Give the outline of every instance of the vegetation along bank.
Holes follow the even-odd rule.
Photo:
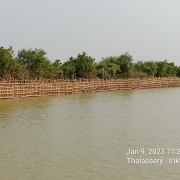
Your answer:
[[[22,97],[47,96],[47,95],[64,94],[90,92],[107,91],[128,89],[165,87],[180,86],[180,67],[176,66],[173,62],[169,63],[167,60],[161,61],[139,61],[134,63],[131,55],[127,52],[119,56],[111,56],[104,58],[102,58],[100,62],[95,62],[95,59],[84,52],[76,56],[78,57],[70,57],[69,60],[62,64],[60,60],[58,59],[54,61],[49,60],[44,50],[40,49],[22,49],[18,51],[16,57],[12,47],[6,48],[0,46],[0,99],[10,99]]]
[[[113,78],[136,78],[159,77],[180,77],[180,67],[176,66],[173,62],[168,62],[167,60],[159,61],[143,61],[133,62],[133,57],[127,52],[119,56],[111,56],[102,58],[100,62],[95,62],[95,58],[89,56],[84,52],[77,55],[77,57],[70,57],[63,65],[59,59],[53,61],[47,58],[47,54],[44,50],[40,49],[22,49],[18,51],[16,56],[12,47],[6,48],[0,46],[0,80],[5,80],[14,79],[18,80],[31,79],[42,79],[47,78],[52,79],[56,79],[60,78],[65,79],[76,79],[81,78],[85,79],[100,78],[104,79]]]

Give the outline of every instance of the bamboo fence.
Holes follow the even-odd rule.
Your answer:
[[[80,93],[92,92],[111,91],[117,90],[138,89],[154,88],[169,87],[179,87],[180,85],[180,78],[176,77],[168,77],[166,78],[151,78],[139,79],[141,78],[135,79],[107,79],[109,80],[95,79],[91,80],[87,79],[72,80],[72,81],[68,80],[64,80],[60,79],[56,80],[47,80],[49,79],[43,80],[29,80],[17,81],[13,80],[7,81],[0,81],[0,99],[10,99],[28,97],[44,96],[57,95],[67,94]]]

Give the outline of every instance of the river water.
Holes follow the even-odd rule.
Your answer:
[[[180,174],[179,170],[180,164],[179,160],[169,162],[169,158],[180,158],[180,88],[164,88],[160,89],[132,90],[94,93],[47,97],[7,100],[0,101],[0,180],[139,180],[143,179],[170,180],[179,179]],[[127,158],[131,158],[139,160],[141,158],[157,160],[158,159],[163,159],[162,166],[160,163],[148,164],[129,162]],[[136,150],[137,154],[126,154],[130,150]],[[153,148],[162,150],[153,150],[154,154],[148,154]],[[142,153],[144,148],[146,155]],[[158,151],[162,151],[160,155]],[[163,149],[166,152],[162,153]]]

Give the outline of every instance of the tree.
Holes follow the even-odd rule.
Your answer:
[[[168,63],[166,59],[163,61],[161,61],[157,62],[158,67],[157,70],[157,76],[162,77],[176,76],[177,72],[177,65],[176,67],[174,63]]]
[[[144,69],[144,62],[142,61],[138,61],[138,62],[133,64],[133,77],[139,77],[137,78],[141,77],[140,78],[148,77],[148,75],[146,71]]]
[[[51,75],[52,68],[52,64],[45,55],[46,55],[46,52],[44,50],[40,49],[31,49],[25,50],[27,49],[23,49],[19,51],[18,50],[17,58],[18,62],[24,65],[27,69],[29,73],[29,77],[31,78],[35,78],[48,77]]]
[[[7,80],[13,77],[14,78],[19,79],[23,79],[28,77],[28,73],[25,67],[19,63],[18,62],[14,57],[14,52],[12,47],[11,46],[7,49],[3,48],[5,47],[0,47],[0,77],[1,79],[5,79]]]
[[[169,77],[173,77],[176,76],[177,72],[177,68],[178,69],[176,65],[175,66],[174,62],[170,63],[168,63],[167,73]]]
[[[176,76],[179,77],[180,77],[180,65],[178,68],[177,66],[177,71]]]
[[[84,52],[81,54],[77,54],[79,55],[75,58],[72,57],[66,62],[62,65],[63,75],[64,73],[65,77],[72,79],[75,78],[86,78],[86,79],[95,77],[96,73],[95,68],[95,62],[94,64],[95,59],[90,56],[89,56]]]
[[[5,47],[0,47],[0,77],[3,78],[4,78],[7,72],[8,68],[9,68],[13,58],[11,52],[10,53],[10,48],[8,49],[3,48]]]
[[[114,78],[119,77],[120,71],[120,67],[117,60],[117,57],[115,57],[109,56],[111,57],[102,58],[102,62],[101,60],[100,62],[96,64],[96,68],[97,76],[100,78]]]
[[[62,64],[60,60],[58,59],[56,60],[55,61],[52,65],[52,74],[51,72],[52,77],[58,78],[62,78],[63,76],[63,72],[61,66]]]
[[[144,62],[143,67],[143,72],[144,72],[149,76],[154,77],[157,71],[157,67],[158,67],[156,62],[152,61],[146,61],[148,62]]]
[[[62,69],[64,77],[64,78],[73,79],[76,77],[75,73],[75,69],[76,67],[75,62],[72,56],[70,59],[69,57],[69,60],[62,65]]]
[[[131,55],[127,52],[123,54],[116,59],[118,60],[121,72],[121,77],[130,77],[132,76],[133,66],[133,62],[132,64],[133,59]]]

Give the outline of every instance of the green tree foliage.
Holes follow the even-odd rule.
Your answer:
[[[0,77],[2,78],[6,78],[4,77],[8,75],[6,74],[10,74],[8,73],[13,60],[12,48],[10,47],[7,49],[3,48],[5,47],[0,47]]]
[[[138,61],[138,62],[133,64],[133,76],[137,78],[140,77],[141,78],[148,77],[148,75],[144,70],[144,65],[143,61]]]
[[[120,75],[121,73],[121,77],[129,77],[133,76],[133,61],[132,63],[133,59],[132,56],[127,52],[123,54],[118,57],[117,60],[119,64],[121,72]]]
[[[95,67],[95,62],[94,64],[95,59],[90,56],[89,56],[84,52],[81,54],[77,54],[79,55],[75,58],[71,57],[68,61],[63,64],[62,67],[63,73],[65,77],[70,79],[79,78],[94,78],[96,74]]]
[[[73,59],[73,58],[72,56],[69,60],[62,65],[62,69],[64,78],[74,79],[76,75],[75,74],[75,65],[76,67],[75,62]]]
[[[44,50],[40,49],[31,49],[25,50],[27,49],[23,49],[19,51],[18,50],[17,58],[18,62],[22,64],[27,68],[29,75],[30,78],[35,78],[50,77],[51,75],[52,68],[52,64],[45,55],[46,55],[46,52]]]
[[[177,66],[177,71],[176,76],[179,77],[180,77],[180,65],[178,68]]]
[[[97,76],[101,78],[107,78],[124,77],[131,77],[133,74],[133,62],[132,64],[133,59],[131,55],[127,52],[119,56],[116,56],[112,57],[112,56],[104,58],[98,64],[97,62],[96,68],[97,72]]]
[[[143,61],[138,61],[138,62],[134,64],[134,67],[136,71],[142,72],[146,74],[146,75],[150,77],[154,77],[157,71],[158,66],[156,62],[152,61],[142,62]]]
[[[14,57],[14,52],[12,47],[10,47],[7,49],[3,48],[5,47],[0,47],[0,77],[1,79],[5,79],[7,80],[13,77],[14,78],[19,79],[23,79],[28,77],[28,73],[25,67],[26,66],[21,65]]]
[[[165,61],[161,61],[157,62],[158,66],[157,71],[157,76],[161,77],[165,77],[176,76],[177,72],[177,65],[176,67],[174,63],[168,63],[167,60],[163,60]]]
[[[144,62],[144,71],[148,76],[153,77],[154,77],[157,71],[157,63],[153,61],[146,61],[148,62]]]
[[[63,72],[61,66],[62,64],[60,60],[58,59],[56,60],[55,61],[52,65],[52,69],[51,76],[54,78],[63,78]]]
[[[119,62],[118,64],[117,57],[113,57],[111,56],[109,57],[103,58],[101,62],[100,60],[100,62],[96,64],[96,69],[97,77],[105,79],[108,78],[116,78],[120,76],[120,71],[121,73]]]
[[[47,78],[67,78],[71,79],[78,78],[92,78],[96,77],[105,79],[108,78],[120,78],[141,77],[139,78],[148,77],[171,77],[175,76],[180,77],[180,67],[178,67],[172,62],[170,63],[166,60],[153,62],[155,61],[139,61],[133,64],[133,57],[127,52],[119,56],[112,56],[104,58],[99,62],[95,64],[95,59],[85,53],[78,54],[76,58],[72,57],[67,60],[63,65],[59,59],[55,60],[55,62],[51,62],[46,56],[46,52],[41,49],[22,49],[18,52],[16,58],[12,47],[6,48],[0,46],[0,79],[4,79],[8,80],[12,78],[18,79],[22,79]]]

